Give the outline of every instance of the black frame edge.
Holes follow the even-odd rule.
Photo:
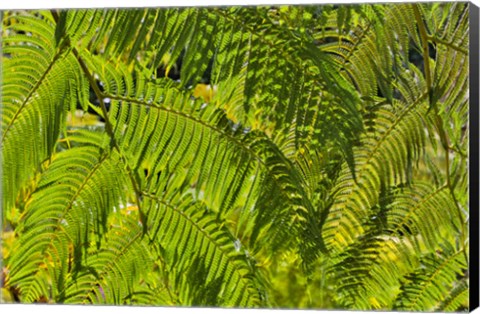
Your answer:
[[[479,266],[480,262],[479,257],[479,197],[480,193],[479,186],[479,143],[480,139],[479,132],[479,60],[479,24],[480,8],[471,2],[469,4],[469,63],[470,67],[469,84],[470,114],[469,121],[470,127],[469,154],[469,232],[469,243],[470,259],[469,263],[470,267],[469,272],[469,292],[470,296],[469,305],[469,310],[472,311],[479,307],[479,298],[480,294],[479,289],[480,280],[479,271]]]

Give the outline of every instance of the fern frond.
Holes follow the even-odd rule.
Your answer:
[[[378,203],[379,192],[382,186],[396,185],[409,182],[412,160],[418,159],[424,146],[424,133],[422,115],[422,99],[418,99],[418,103],[412,104],[397,115],[390,110],[382,109],[375,112],[375,131],[366,134],[362,141],[362,145],[356,151],[356,162],[355,169],[356,179],[348,168],[344,167],[338,179],[333,203],[326,221],[323,227],[325,240],[332,250],[337,251],[353,242],[356,237],[364,233],[363,222],[367,217],[369,210]]]
[[[64,128],[66,112],[74,106],[69,99],[76,99],[77,91],[84,89],[76,79],[78,75],[78,68],[74,59],[65,54],[65,47],[55,45],[54,26],[48,15],[36,16],[11,15],[4,23],[12,19],[17,22],[6,27],[4,31],[10,35],[3,40],[4,63],[3,67],[4,75],[2,87],[2,137],[1,144],[5,168],[3,175],[4,189],[3,205],[5,209],[14,206],[16,197],[20,187],[32,178],[32,174],[39,169],[41,163],[48,159],[54,150],[56,142]],[[21,34],[28,32],[31,36]]]
[[[447,188],[443,186],[434,189],[429,184],[417,184],[407,187],[397,188],[392,191],[390,196],[382,196],[380,208],[369,217],[369,221],[365,221],[366,234],[358,238],[356,242],[350,246],[336,257],[337,263],[332,266],[331,273],[337,276],[339,293],[338,300],[345,306],[365,310],[379,308],[391,308],[393,304],[392,295],[398,295],[403,277],[415,270],[422,261],[418,258],[423,254],[441,249],[438,243],[446,241],[454,244],[457,240],[458,234],[452,234],[451,229],[458,229],[459,222],[454,223],[455,217],[453,201]]]
[[[450,246],[444,246],[442,250],[424,257],[421,262],[421,268],[407,277],[401,288],[402,292],[398,297],[394,308],[405,310],[434,309],[439,302],[450,296],[450,291],[452,288],[452,284],[458,276],[463,276],[467,267],[465,257],[461,251],[456,251]]]
[[[458,230],[462,222],[458,220],[454,211],[455,206],[452,198],[446,186],[441,186],[435,189],[431,185],[418,183],[410,188],[398,194],[391,204],[391,209],[388,214],[387,219],[388,227],[386,231],[394,235],[402,235],[410,238],[409,242],[420,252],[426,248],[429,250],[434,250],[438,248],[439,241],[447,239],[453,242],[456,235],[452,230]]]
[[[435,311],[458,312],[459,310],[467,308],[469,303],[469,285],[468,280],[462,280],[454,286],[448,294],[444,301],[442,301],[440,305],[434,309]]]
[[[230,211],[236,208],[244,208],[245,215],[256,219],[257,223],[252,233],[252,241],[256,240],[259,230],[269,225],[274,229],[267,238],[275,239],[276,244],[282,243],[289,229],[302,229],[298,222],[303,221],[311,205],[306,197],[302,196],[302,179],[290,163],[267,137],[258,132],[248,132],[234,126],[222,111],[212,106],[207,106],[199,99],[192,99],[191,94],[183,91],[168,81],[151,82],[140,80],[133,81],[126,72],[120,73],[110,66],[103,66],[104,72],[99,75],[105,83],[105,91],[103,96],[111,100],[109,116],[114,125],[115,136],[120,148],[130,162],[131,169],[135,169],[139,176],[147,175],[143,181],[148,184],[140,188],[160,196],[165,189],[177,188],[184,190],[195,187],[197,198],[207,201],[210,207],[223,216],[228,215]],[[142,133],[142,141],[136,141],[132,134]],[[261,184],[265,187],[260,195],[257,190]],[[252,211],[254,204],[259,207]],[[162,183],[161,178],[168,179]]]
[[[150,239],[162,248],[163,254],[170,271],[183,292],[179,295],[185,304],[189,300],[195,301],[199,294],[203,295],[204,300],[211,300],[212,294],[215,302],[209,303],[230,306],[259,306],[262,302],[261,295],[254,284],[255,276],[247,253],[242,247],[240,240],[233,237],[212,212],[207,209],[201,210],[191,197],[178,197],[167,202],[156,196],[144,193],[144,203],[149,217]],[[199,280],[194,277],[199,276],[204,280]],[[191,288],[184,287],[190,283]],[[203,285],[204,290],[199,291]]]
[[[29,287],[31,281],[36,275],[43,276],[38,266],[45,260],[55,263],[63,260],[70,242],[80,250],[91,241],[96,241],[99,246],[102,232],[106,229],[109,212],[120,205],[125,198],[121,170],[116,167],[116,161],[118,157],[102,154],[99,148],[85,146],[76,148],[59,153],[42,175],[38,183],[37,189],[25,206],[23,219],[17,230],[23,234],[17,241],[14,252],[7,262],[10,271],[8,281],[8,285],[18,285],[27,302],[35,301],[23,287]],[[54,251],[63,252],[60,258]],[[82,252],[77,262],[81,263]]]
[[[331,269],[329,270],[336,279],[337,285],[336,290],[337,294],[336,298],[341,306],[362,310],[370,310],[391,308],[392,304],[392,296],[397,295],[400,287],[400,280],[402,276],[411,271],[418,263],[416,260],[414,250],[403,240],[397,237],[370,234],[365,236],[358,243],[353,245],[348,248],[338,257],[340,261],[333,265]]]
[[[122,219],[121,225],[114,225],[105,236],[104,240],[109,246],[98,250],[91,250],[82,267],[93,268],[96,275],[96,279],[92,286],[91,291],[87,297],[94,303],[107,304],[123,304],[134,294],[138,282],[141,280],[145,270],[152,269],[153,265],[153,259],[150,255],[148,246],[144,242],[140,241],[143,229],[138,219],[132,218]]]

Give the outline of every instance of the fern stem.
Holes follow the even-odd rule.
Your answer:
[[[130,180],[135,193],[135,195],[139,212],[140,220],[143,226],[144,233],[148,232],[147,231],[146,219],[142,210],[141,205],[141,192],[138,184],[133,175],[133,171],[128,163],[119,146],[116,141],[115,136],[111,122],[108,117],[108,112],[105,104],[103,98],[103,94],[98,87],[94,78],[90,72],[89,72],[88,68],[76,49],[74,47],[72,50],[89,82],[97,98],[98,98],[105,122],[105,129],[111,140],[111,144],[113,147],[119,154],[120,159],[125,166],[127,174]]]
[[[426,203],[433,198],[438,194],[448,187],[447,185],[443,185],[434,191],[430,194],[418,201],[413,208],[409,211],[407,215],[405,215],[401,221],[397,225],[393,231],[392,229],[392,234],[397,234],[397,233],[401,228],[404,225],[409,221],[410,217],[412,217],[417,209],[421,208],[421,206],[425,203]]]
[[[143,233],[140,229],[138,232],[136,232],[133,238],[129,240],[129,242],[125,245],[121,247],[121,251],[120,252],[116,252],[115,257],[115,258],[111,260],[110,259],[108,264],[104,266],[100,274],[98,274],[98,279],[96,282],[101,288],[102,280],[107,276],[105,276],[110,270],[114,270],[114,267],[119,259],[123,258],[130,248],[139,238]],[[96,286],[92,284],[92,289],[89,291],[93,293]],[[60,295],[64,292],[65,292],[68,287],[69,286],[66,286],[59,295]],[[87,294],[86,293],[85,297],[89,297],[91,295]]]
[[[362,173],[370,163],[370,162],[374,156],[380,148],[383,142],[385,142],[389,136],[395,129],[397,126],[410,111],[414,110],[417,106],[419,104],[423,101],[425,97],[429,97],[427,93],[424,93],[414,102],[403,110],[398,116],[392,125],[389,126],[387,130],[383,133],[381,138],[377,142],[375,146],[371,151],[366,162],[362,165],[361,169],[359,169],[358,173]]]
[[[413,9],[418,28],[420,34],[423,52],[424,70],[425,77],[426,83],[429,100],[431,103],[432,97],[431,93],[432,87],[432,83],[430,67],[429,49],[428,44],[428,34],[419,9],[417,4],[413,4]]]
[[[435,36],[430,35],[426,37],[432,41],[446,46],[454,50],[462,53],[466,55],[468,54],[468,50],[462,48],[453,44],[453,43],[439,38]]]
[[[465,237],[466,233],[465,226],[463,222],[463,216],[457,200],[451,180],[450,173],[450,158],[448,138],[446,131],[443,127],[443,123],[437,107],[432,102],[432,83],[430,70],[428,40],[433,37],[428,35],[425,25],[422,19],[418,4],[414,4],[413,9],[417,23],[422,43],[424,64],[424,69],[428,95],[430,103],[430,109],[434,108],[435,120],[443,148],[445,152],[446,184],[449,189],[452,198],[455,204],[456,211],[461,227],[461,233],[460,235],[462,244],[461,245],[463,251],[468,265],[468,256],[464,249],[465,247]]]
[[[166,263],[163,256],[159,251],[158,249],[158,245],[153,246],[157,251],[158,256],[158,260],[160,264],[161,268],[161,273],[163,281],[163,285],[164,285],[171,302],[174,303],[171,305],[176,305],[180,303],[177,297],[174,297],[174,296],[171,291],[170,286],[167,269],[166,268]]]
[[[352,57],[355,51],[359,47],[362,42],[363,39],[366,38],[367,32],[370,30],[371,24],[370,20],[365,29],[361,28],[362,32],[361,35],[356,38],[357,39],[353,46],[354,47],[351,47],[343,61],[339,70],[339,72],[345,69],[346,64],[349,62],[350,62],[350,57]]]
[[[466,226],[463,220],[464,218],[462,212],[455,194],[455,188],[451,182],[450,169],[450,149],[447,136],[447,133],[443,126],[442,120],[437,108],[433,108],[435,109],[435,114],[436,122],[442,145],[445,152],[445,158],[446,184],[450,192],[450,194],[455,205],[456,213],[458,217],[461,228],[461,232],[460,236],[461,240],[461,247],[464,252],[465,257],[467,265],[469,265],[468,255],[465,249],[466,235],[467,233]]]

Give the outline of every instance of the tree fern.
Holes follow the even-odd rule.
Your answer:
[[[14,300],[31,303],[181,305],[202,306],[436,310],[455,311],[468,307],[468,168],[468,75],[469,5],[462,3],[351,5],[86,10],[10,11],[2,14],[2,217],[3,291]],[[86,115],[93,116],[93,123],[81,125]]]

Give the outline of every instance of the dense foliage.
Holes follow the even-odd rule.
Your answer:
[[[423,310],[457,311],[468,307],[468,16],[468,3],[374,5],[188,8],[116,10],[18,11],[3,12],[1,106],[3,301],[91,304],[123,304]]]

